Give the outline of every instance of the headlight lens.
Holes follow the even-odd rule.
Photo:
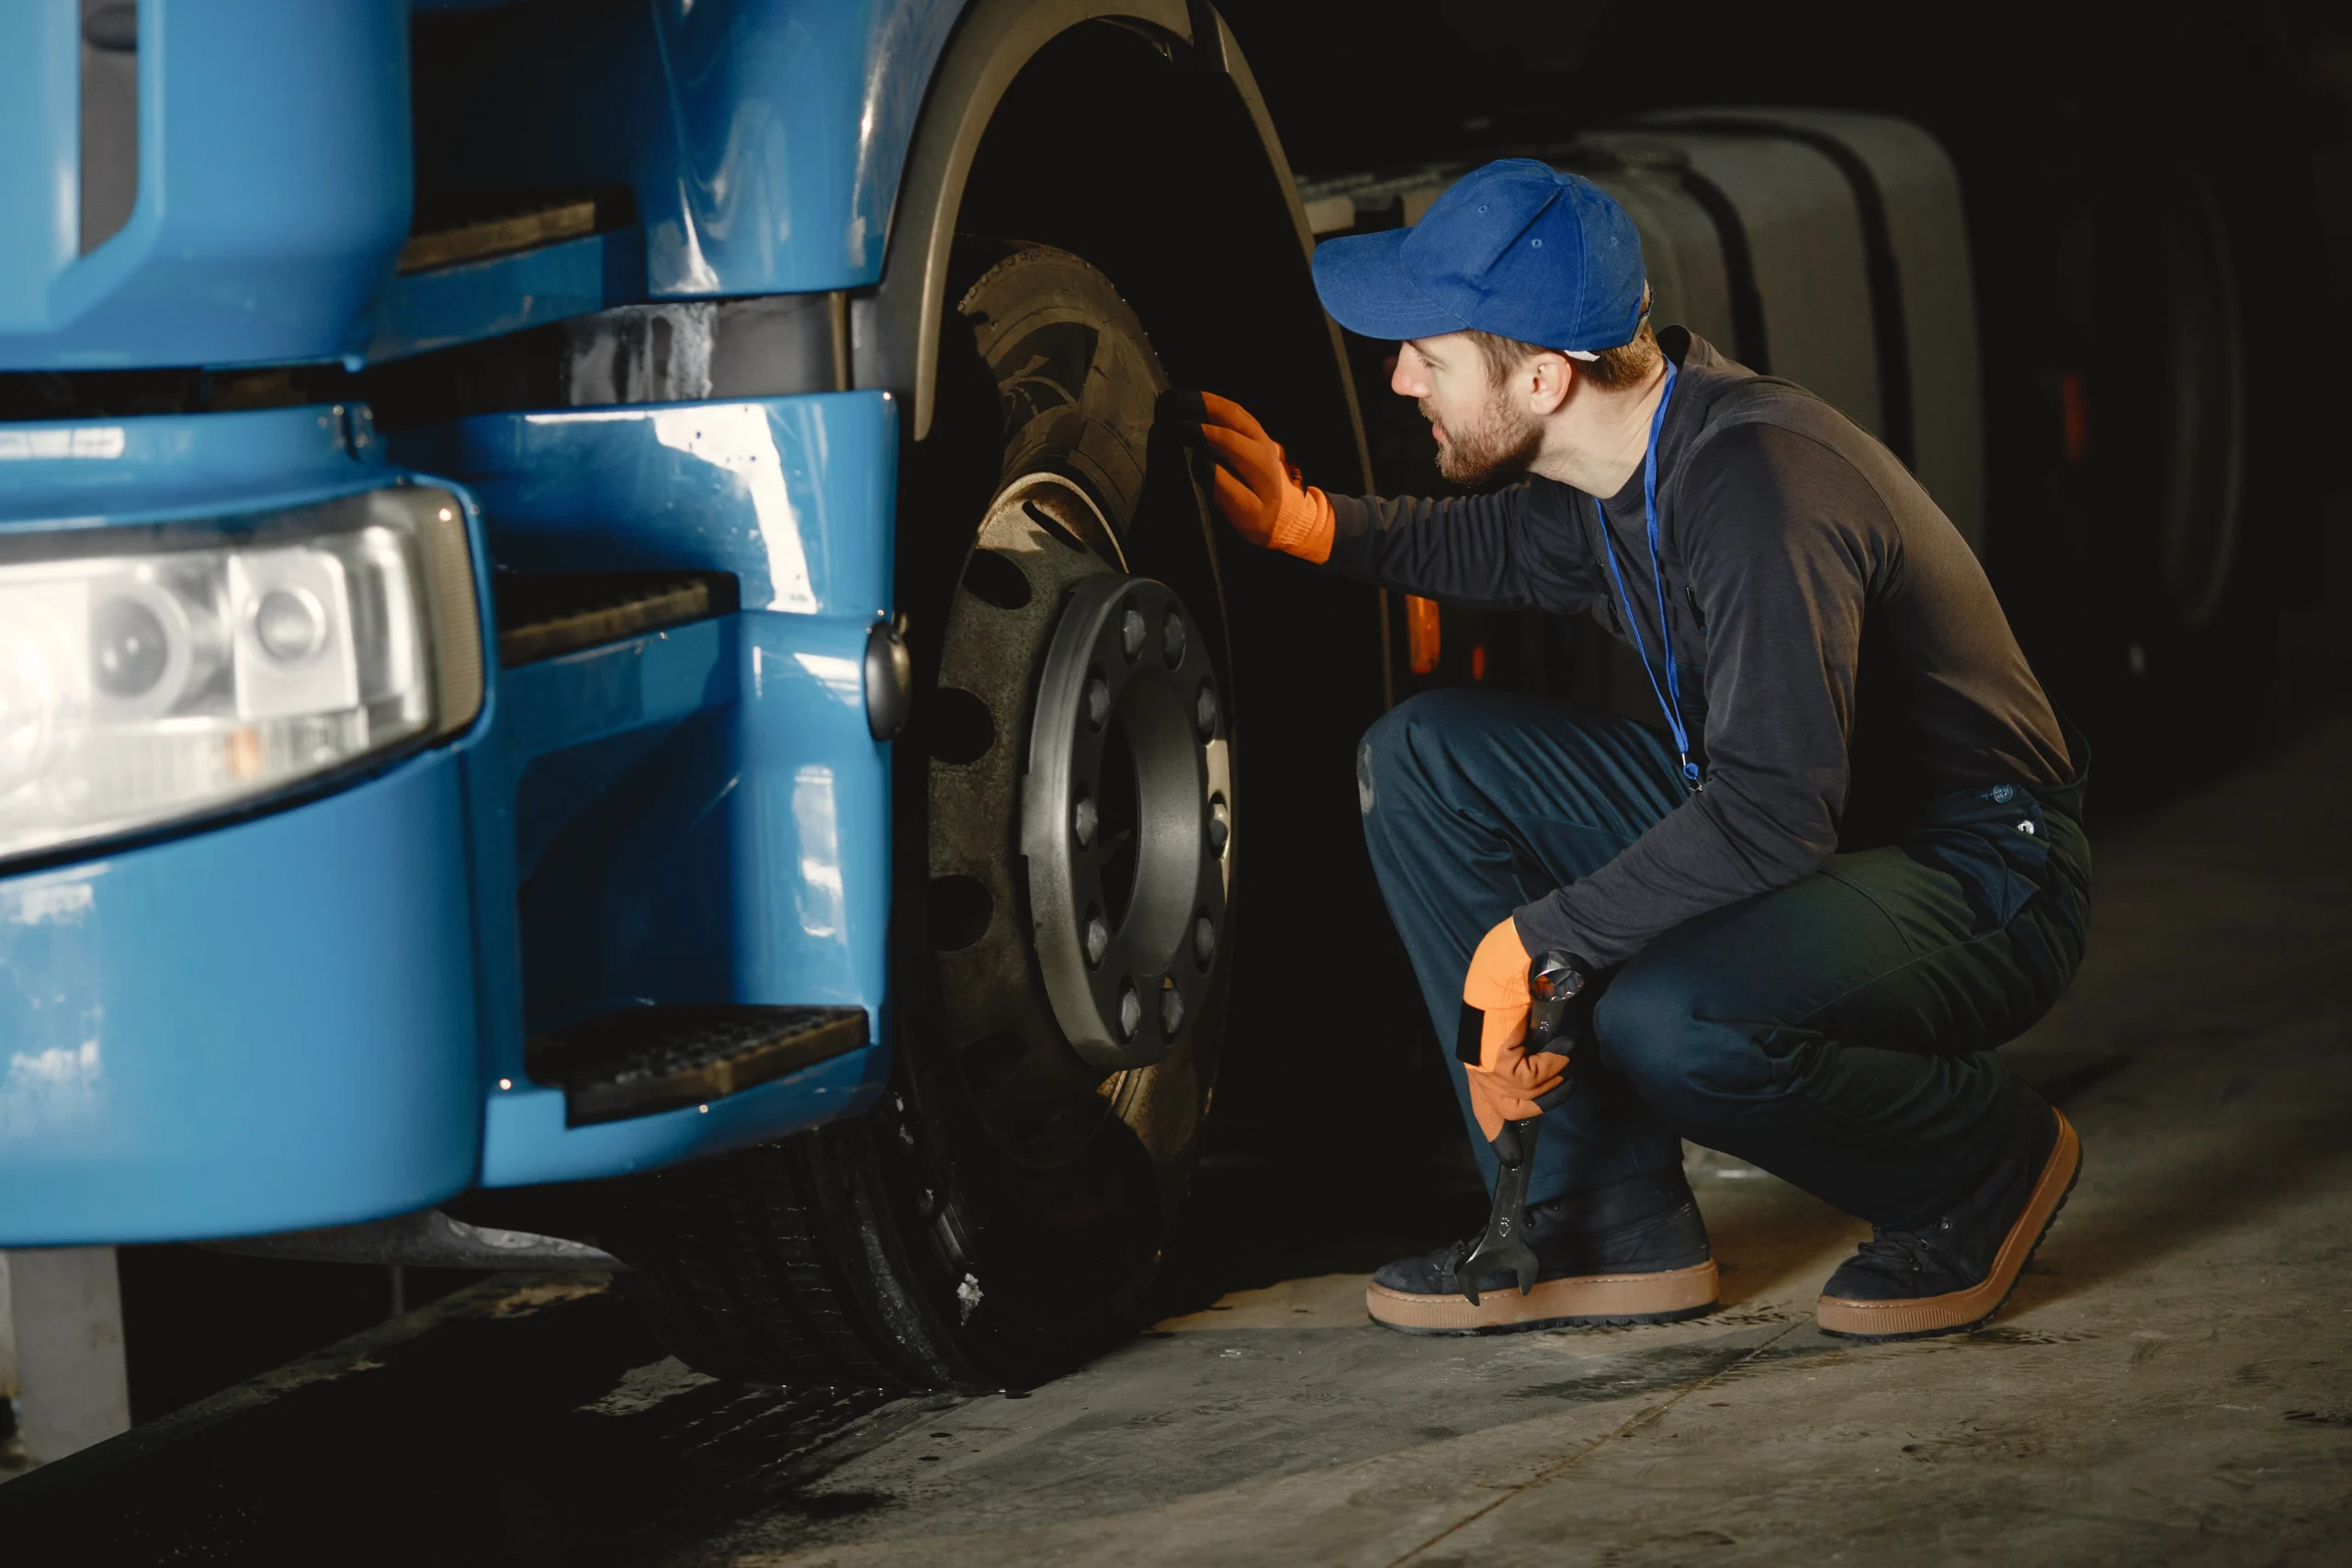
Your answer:
[[[482,679],[477,603],[460,503],[446,491],[407,485],[286,513],[188,526],[0,536],[0,860],[40,852],[248,803],[469,723],[481,707]]]

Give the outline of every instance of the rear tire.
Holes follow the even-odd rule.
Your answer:
[[[1227,903],[1160,1061],[1114,1071],[1089,1063],[1058,1022],[1032,945],[1019,803],[1041,667],[1065,597],[1080,581],[1120,570],[1158,580],[1180,599],[1229,705],[1232,671],[1213,535],[1182,444],[1153,424],[1166,380],[1140,323],[1104,276],[1077,256],[1046,247],[974,241],[958,246],[961,290],[944,332],[935,434],[908,456],[899,511],[898,602],[908,616],[918,683],[913,725],[894,749],[893,1073],[881,1105],[854,1121],[639,1179],[624,1195],[608,1244],[637,1266],[628,1281],[679,1358],[711,1374],[767,1384],[1022,1385],[1069,1367],[1132,1325],[1187,1187],[1210,1095],[1229,992],[1233,787],[1227,720],[1219,719],[1200,832],[1222,852]],[[974,547],[983,529],[1022,531],[1029,552]]]
[[[2264,401],[2278,389],[2257,379],[2258,346],[2250,333],[2245,279],[2268,270],[2255,254],[2260,226],[2232,223],[2225,202],[2236,192],[2190,162],[2143,181],[2118,181],[2097,209],[2097,344],[2082,384],[2089,425],[2086,578],[2067,607],[2081,635],[2072,647],[2069,685],[2091,711],[2081,716],[2101,766],[2100,793],[2132,803],[2204,768],[2226,765],[2252,740],[2269,705],[2282,579],[2278,543],[2298,525],[2304,502],[2259,486],[2255,452],[2266,439]],[[2194,716],[2205,755],[2183,764],[2179,741],[2183,719]]]
[[[2301,337],[2266,321],[2312,297],[2316,287],[2309,203],[2263,114],[2208,116],[2192,144],[2149,132],[2137,107],[2164,93],[2135,75],[2128,101],[2054,142],[1981,159],[1971,172],[1984,231],[2047,236],[2046,245],[1979,245],[1994,524],[1988,566],[2042,683],[2089,739],[2095,813],[2145,807],[2229,766],[2259,739],[2291,689],[2293,668],[2280,654],[2281,612],[2305,590],[2316,558],[2318,504],[2313,359]],[[2259,79],[2217,60],[2210,86],[2217,104],[2260,102]],[[2178,78],[2209,91],[2203,62]]]

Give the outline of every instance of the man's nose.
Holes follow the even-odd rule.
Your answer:
[[[1429,389],[1427,383],[1414,369],[1408,368],[1408,359],[1401,355],[1391,358],[1390,389],[1399,395],[1418,399],[1428,395]]]

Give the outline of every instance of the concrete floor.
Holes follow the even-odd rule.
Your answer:
[[[2100,834],[2092,954],[2072,995],[2011,1055],[2077,1120],[2086,1145],[2084,1179],[2009,1306],[1985,1331],[1958,1339],[1857,1348],[1813,1328],[1812,1296],[1860,1227],[1760,1173],[1705,1157],[1696,1179],[1723,1269],[1725,1309],[1688,1325],[1464,1340],[1410,1339],[1367,1325],[1361,1311],[1366,1252],[1168,1319],[1076,1375],[1013,1398],[786,1398],[718,1386],[659,1357],[621,1305],[590,1281],[487,1285],[0,1490],[0,1543],[72,1546],[75,1562],[311,1560],[839,1568],[867,1564],[1481,1563],[2342,1562],[2352,1561],[2352,996],[2345,977],[2352,891],[2352,715],[2323,719],[2233,777]],[[1396,1233],[1428,1228],[1400,1185]]]
[[[836,1511],[752,1518],[662,1561],[757,1568],[952,1560],[961,1568],[1052,1563],[1329,1563],[1955,1562],[2352,1562],[2352,826],[2346,812],[2352,726],[2337,718],[2225,783],[2100,836],[2092,956],[2065,1003],[2010,1054],[2076,1118],[2087,1149],[2083,1181],[2008,1308],[1984,1331],[1960,1339],[1859,1348],[1816,1331],[1811,1301],[1862,1228],[1761,1173],[1708,1159],[1698,1185],[1723,1270],[1725,1310],[1688,1325],[1457,1340],[1410,1339],[1365,1325],[1360,1274],[1293,1280],[1179,1318],[1032,1397],[876,1414],[873,1440],[810,1490]]]

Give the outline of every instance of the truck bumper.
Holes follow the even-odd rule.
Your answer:
[[[0,1246],[215,1238],[363,1222],[428,1206],[468,1188],[598,1179],[721,1152],[863,1110],[887,1079],[883,1009],[889,897],[888,748],[868,732],[863,678],[866,636],[889,604],[896,406],[878,392],[747,402],[484,418],[435,434],[431,466],[477,507],[491,559],[517,570],[728,571],[741,584],[743,610],[491,673],[481,718],[467,736],[345,789],[239,822],[0,880]],[[618,1121],[571,1126],[562,1090],[530,1080],[526,1042],[615,1010],[674,1003],[862,1006],[873,1044],[707,1103]],[[326,428],[314,410],[175,420],[170,459],[113,476],[106,515],[136,522],[147,491],[189,512],[188,481],[219,431],[243,430],[232,457],[250,462],[264,424]],[[276,486],[241,470],[240,502]]]
[[[0,881],[0,1237],[12,1246],[153,1241],[300,1228],[420,1208],[462,1190],[474,1178],[480,1111],[470,888],[462,856],[433,850],[464,841],[463,786],[456,756],[436,751],[328,798],[244,823],[70,866]]]

